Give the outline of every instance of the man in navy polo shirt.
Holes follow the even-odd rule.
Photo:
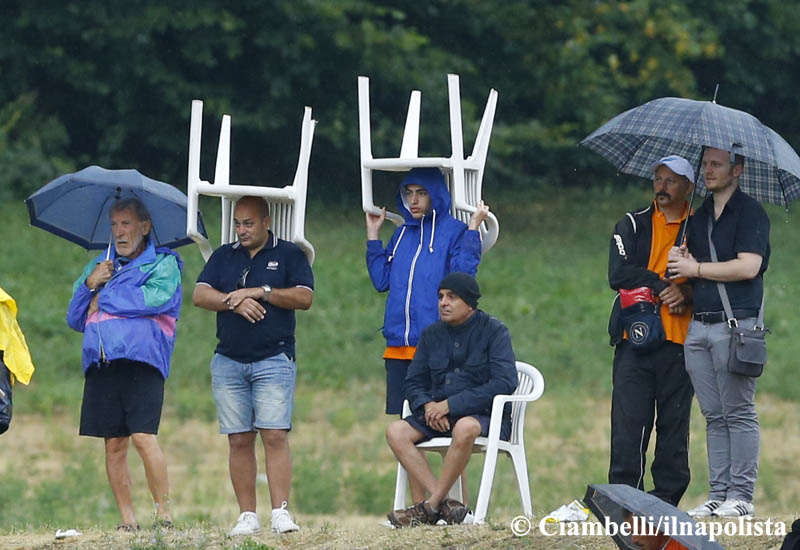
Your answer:
[[[688,512],[690,516],[751,517],[754,513],[753,498],[758,466],[760,430],[755,408],[756,379],[727,371],[730,334],[717,283],[724,284],[734,316],[740,327],[754,328],[763,297],[763,274],[768,266],[770,251],[769,241],[770,221],[763,207],[739,188],[739,178],[744,168],[744,158],[719,149],[706,148],[702,162],[706,186],[711,194],[691,218],[687,231],[688,251],[685,246],[671,250],[668,269],[672,277],[692,277],[694,312],[684,347],[686,367],[707,425],[707,444],[710,489],[707,501]],[[719,261],[712,262],[708,240],[709,218],[713,227],[711,236]]]
[[[288,511],[291,476],[291,459],[287,436],[290,429],[296,373],[295,352],[295,309],[309,309],[312,303],[313,275],[307,258],[295,244],[278,239],[270,230],[269,206],[263,198],[247,196],[238,200],[234,212],[234,221],[238,242],[222,246],[215,251],[199,276],[193,295],[193,305],[217,312],[217,337],[219,341],[211,364],[213,393],[222,433],[228,435],[230,451],[229,465],[231,479],[241,513],[230,535],[250,535],[261,530],[256,510],[256,432],[260,433],[266,456],[266,469],[272,507],[271,527],[273,532],[281,533],[299,530]]]

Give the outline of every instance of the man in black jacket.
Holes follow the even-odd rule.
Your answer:
[[[608,277],[611,288],[618,291],[638,289],[654,297],[666,339],[643,351],[630,339],[621,318],[620,295],[615,300],[609,325],[611,344],[616,346],[614,355],[609,482],[626,484],[643,490],[647,448],[654,423],[657,430],[655,457],[651,470],[654,482],[652,494],[674,505],[678,503],[689,484],[688,449],[689,416],[693,390],[684,365],[683,344],[691,315],[687,305],[690,287],[681,280],[671,281],[665,277],[668,253],[678,238],[681,225],[688,215],[687,195],[694,181],[694,174],[690,164],[684,158],[672,155],[653,164],[655,201],[645,209],[630,213],[617,223],[611,240]]]
[[[488,435],[493,398],[497,395],[513,393],[517,385],[515,359],[508,330],[503,323],[476,308],[480,292],[477,282],[468,274],[455,272],[448,275],[440,282],[438,291],[440,320],[424,330],[404,383],[404,393],[413,411],[412,415],[392,423],[386,430],[387,439],[396,457],[407,471],[422,483],[430,497],[404,510],[396,510],[388,514],[389,521],[397,527],[436,523],[440,518],[449,523],[461,523],[468,511],[462,503],[445,497],[468,463],[475,438]],[[438,481],[433,475],[427,462],[415,444],[439,436],[452,437],[452,442],[443,462],[442,471]],[[506,408],[501,426],[501,438],[507,440],[510,434],[510,408]]]

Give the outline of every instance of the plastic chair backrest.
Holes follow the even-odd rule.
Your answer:
[[[368,213],[378,214],[379,210],[373,201],[372,170],[403,172],[418,167],[437,167],[443,172],[451,194],[451,214],[466,224],[482,197],[482,181],[497,101],[497,90],[491,89],[472,152],[469,157],[464,158],[461,106],[458,75],[448,74],[448,91],[452,153],[450,157],[418,157],[418,145],[421,92],[415,89],[411,94],[400,154],[398,158],[372,158],[369,95],[369,77],[358,76],[360,149],[361,153],[362,209]],[[483,251],[489,250],[496,242],[499,232],[499,222],[492,212],[480,226]],[[397,225],[402,225],[403,219],[400,214],[387,211],[387,218]]]
[[[251,185],[230,185],[230,134],[231,120],[230,115],[223,115],[218,148],[214,184],[200,179],[200,154],[203,102],[195,99],[192,103],[190,135],[187,198],[187,233],[200,247],[206,261],[213,251],[208,240],[197,231],[198,198],[200,194],[219,197],[221,201],[221,244],[228,244],[236,239],[233,223],[233,214],[236,200],[245,195],[264,197],[270,205],[271,229],[278,238],[296,243],[303,251],[312,265],[315,257],[314,247],[304,236],[309,161],[316,121],[311,118],[311,107],[305,107],[302,126],[298,164],[292,184],[281,188]]]
[[[526,363],[517,360],[516,365],[518,377],[518,385],[513,395],[523,395],[530,396],[536,399],[542,395],[544,387],[544,380],[539,372]],[[528,401],[518,401],[512,403],[512,410],[511,414],[512,426],[509,444],[516,445],[522,441],[524,429],[525,416],[525,412]]]

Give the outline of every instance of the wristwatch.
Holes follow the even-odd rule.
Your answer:
[[[264,292],[264,296],[262,299],[263,301],[267,301],[269,296],[270,295],[272,291],[272,287],[269,285],[264,285],[261,287]]]

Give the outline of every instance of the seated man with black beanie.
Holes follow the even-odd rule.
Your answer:
[[[497,395],[513,393],[517,385],[515,359],[508,330],[505,324],[476,308],[480,292],[477,282],[469,275],[456,272],[448,275],[439,284],[438,295],[440,320],[424,329],[404,383],[404,394],[412,410],[412,415],[392,423],[387,429],[386,437],[396,457],[407,471],[421,481],[430,497],[406,509],[390,512],[387,517],[395,527],[434,524],[441,518],[448,523],[461,523],[468,511],[463,503],[445,497],[468,463],[475,438],[488,435],[493,398]],[[444,459],[441,475],[436,479],[416,443],[440,436],[451,437],[452,443]],[[506,408],[501,429],[501,438],[506,439],[510,436],[510,408]]]

